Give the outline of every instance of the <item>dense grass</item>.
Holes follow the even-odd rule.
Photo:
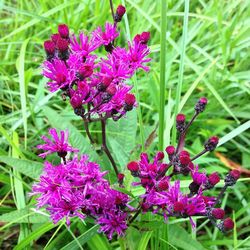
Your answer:
[[[53,225],[49,220],[45,211],[38,212],[34,210],[35,199],[28,196],[32,183],[38,178],[42,168],[41,160],[37,156],[35,146],[40,142],[39,137],[51,126],[63,129],[68,127],[72,135],[71,141],[74,146],[79,146],[82,152],[91,154],[91,158],[99,162],[103,169],[111,169],[106,157],[97,155],[86,138],[81,121],[74,115],[68,104],[62,102],[59,94],[50,94],[44,87],[46,81],[40,74],[40,65],[44,58],[42,43],[56,28],[59,23],[67,23],[72,31],[85,30],[92,30],[98,25],[102,25],[107,20],[112,21],[108,1],[95,0],[69,1],[1,1],[0,6],[1,15],[0,26],[0,86],[0,131],[1,135],[0,160],[0,219],[1,249],[43,249],[46,245],[46,249],[176,249],[250,249],[250,224],[249,172],[242,176],[239,183],[224,197],[223,203],[228,215],[232,216],[237,224],[234,231],[224,236],[204,219],[197,219],[197,230],[192,233],[187,219],[170,220],[168,228],[158,216],[143,215],[137,223],[140,230],[132,227],[128,230],[126,237],[108,242],[104,236],[97,234],[97,227],[90,221],[74,220],[69,230],[64,223]],[[120,26],[122,35],[118,42],[124,44],[125,40],[144,30],[151,31],[151,71],[147,74],[140,72],[132,81],[140,101],[139,109],[118,123],[109,122],[108,126],[109,144],[120,170],[125,170],[127,161],[137,158],[142,148],[151,153],[174,142],[176,135],[173,116],[180,111],[185,112],[190,119],[194,105],[199,96],[206,96],[209,100],[208,108],[193,125],[187,138],[187,148],[194,153],[198,153],[207,137],[215,134],[222,138],[217,152],[206,156],[196,161],[209,173],[216,170],[223,176],[233,164],[238,167],[250,169],[250,122],[249,53],[250,39],[249,0],[222,1],[214,0],[207,1],[201,0],[187,1],[164,0],[160,1],[127,0],[122,2],[127,6],[127,15]],[[91,125],[91,130],[97,141],[100,136],[100,125]],[[165,20],[163,8],[166,3],[166,37],[162,32],[165,28],[161,20]],[[131,180],[128,173],[126,183],[129,191]],[[159,124],[159,137],[150,133],[158,129]],[[182,180],[182,187],[188,187],[188,181]],[[133,188],[132,192],[138,194],[143,190]],[[114,181],[114,176],[109,174],[110,181]],[[121,2],[114,1],[115,6]],[[167,52],[161,55],[160,50]]]

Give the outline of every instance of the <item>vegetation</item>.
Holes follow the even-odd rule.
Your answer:
[[[21,0],[0,2],[1,27],[0,44],[0,108],[1,112],[0,127],[1,138],[0,159],[0,243],[2,249],[141,249],[214,249],[250,249],[250,197],[249,193],[250,159],[250,113],[249,58],[250,35],[249,17],[250,9],[248,0],[221,1],[215,0],[176,1],[172,0],[153,1],[133,0],[113,1],[115,6],[121,3],[126,6],[127,11],[124,20],[118,25],[121,32],[118,42],[124,45],[126,40],[144,31],[151,31],[150,47],[151,51],[150,73],[140,72],[133,78],[134,90],[140,107],[130,112],[127,119],[122,119],[117,122],[109,121],[107,125],[107,142],[120,171],[126,174],[125,184],[127,191],[137,195],[141,193],[143,189],[129,186],[133,179],[126,167],[128,162],[137,159],[142,150],[153,156],[157,150],[175,143],[177,135],[174,124],[175,116],[185,106],[185,113],[188,119],[192,118],[194,105],[201,96],[206,96],[209,101],[205,113],[201,114],[193,124],[187,137],[186,148],[194,154],[199,153],[205,140],[214,134],[220,137],[219,146],[215,152],[197,159],[196,163],[210,173],[217,171],[221,176],[225,176],[229,169],[236,168],[243,174],[233,189],[229,187],[221,205],[235,222],[235,229],[226,235],[222,234],[207,220],[198,218],[196,231],[192,230],[188,219],[170,219],[168,224],[164,223],[161,216],[148,214],[143,215],[127,230],[126,237],[109,240],[103,235],[97,233],[98,226],[90,220],[82,221],[75,218],[68,229],[65,222],[54,225],[49,219],[46,210],[35,211],[35,198],[28,195],[35,180],[39,179],[43,166],[36,147],[41,141],[39,136],[46,133],[48,128],[69,129],[71,145],[90,155],[91,160],[97,161],[103,170],[111,170],[107,177],[111,183],[115,183],[116,177],[106,155],[102,154],[100,144],[91,145],[86,135],[81,119],[74,114],[69,104],[62,102],[60,94],[50,93],[45,87],[46,79],[41,76],[41,64],[45,56],[42,45],[51,33],[56,32],[58,24],[67,23],[76,34],[80,29],[87,32],[111,19],[109,1],[100,0],[64,1],[34,1]],[[95,141],[101,142],[101,123],[90,123],[90,129]],[[181,187],[187,188],[191,181],[181,180]],[[166,26],[162,23],[166,18]],[[222,181],[218,186],[223,187]]]

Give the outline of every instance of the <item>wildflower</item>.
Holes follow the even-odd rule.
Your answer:
[[[118,213],[118,214],[111,211],[112,212],[107,213],[99,218],[98,221],[101,227],[100,226],[99,232],[101,232],[105,233],[110,240],[111,240],[114,233],[116,233],[120,236],[123,236],[125,231],[127,228],[126,220],[127,214],[125,213]]]
[[[51,80],[47,83],[47,84],[51,92],[54,92],[58,90],[59,89],[64,89],[69,87],[73,81],[74,79],[74,75],[75,75],[73,71],[69,71],[66,66],[64,62],[60,60],[56,59],[54,59],[53,62],[45,61],[43,65],[43,75]]]
[[[195,107],[195,111],[198,113],[200,113],[204,111],[207,104],[207,99],[205,97],[201,97],[203,98],[200,98],[198,102],[196,103]]]
[[[61,37],[66,39],[69,38],[69,29],[67,25],[65,24],[60,24],[58,27],[58,33],[59,33]]]
[[[96,43],[107,46],[111,43],[119,36],[119,31],[118,33],[116,25],[106,22],[105,27],[105,31],[103,32],[101,27],[97,27],[97,29],[92,32],[92,35],[94,43]]]
[[[186,118],[184,114],[178,114],[176,117],[176,128],[179,132],[183,132],[185,128],[185,122]]]
[[[216,219],[223,219],[225,215],[225,211],[223,209],[219,208],[216,208],[212,210],[212,216]]]
[[[114,19],[115,22],[119,22],[123,19],[122,18],[126,11],[126,9],[123,5],[119,5],[116,10],[116,11]]]
[[[69,135],[67,130],[63,131],[60,131],[60,137],[58,134],[55,128],[51,128],[53,129],[49,129],[49,134],[51,135],[52,139],[50,139],[44,135],[40,137],[44,140],[45,144],[38,145],[37,148],[40,149],[47,151],[38,155],[44,159],[46,156],[55,152],[61,157],[65,157],[66,156],[68,152],[78,152],[79,150],[74,148],[68,144],[68,135]]]
[[[215,136],[211,136],[213,137],[210,137],[206,143],[205,142],[204,146],[206,150],[211,152],[212,151],[215,149],[219,141],[219,138]]]

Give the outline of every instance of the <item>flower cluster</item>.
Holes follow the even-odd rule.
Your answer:
[[[128,42],[128,48],[123,48],[115,45],[115,39],[119,36],[118,25],[122,18],[126,10],[122,5],[119,5],[114,18],[114,23],[106,23],[104,29],[97,27],[89,36],[81,32],[78,36],[74,34],[70,34],[68,26],[64,24],[58,25],[58,33],[51,35],[51,39],[44,42],[44,47],[47,57],[42,67],[44,76],[50,79],[47,85],[50,91],[63,90],[63,97],[69,97],[71,106],[76,114],[91,122],[91,117],[96,116],[110,118],[114,120],[118,120],[137,105],[135,96],[131,92],[132,86],[127,84],[126,81],[133,76],[138,69],[142,69],[147,72],[150,69],[145,64],[151,60],[147,57],[149,50],[147,44],[150,38],[150,32],[144,32],[135,36],[132,42]],[[103,46],[108,53],[106,57],[99,57],[96,52]]]
[[[33,185],[33,190],[32,195],[40,195],[37,199],[37,208],[45,207],[50,214],[52,220],[55,223],[65,218],[69,226],[71,217],[77,217],[84,219],[88,216],[92,217],[100,226],[100,231],[105,233],[111,239],[114,234],[123,235],[127,225],[126,221],[130,207],[128,206],[129,198],[127,195],[113,189],[110,185],[108,181],[103,178],[108,172],[101,172],[98,164],[94,162],[90,162],[87,155],[83,155],[79,158],[76,154],[72,159],[55,166],[49,162],[44,162],[44,171],[40,178],[39,183]],[[55,141],[48,141],[52,146],[49,148],[43,147],[43,149],[48,150],[44,155],[52,152],[57,152],[60,157],[61,145],[63,146],[64,152],[71,151],[71,148],[67,142],[59,139],[54,129],[50,129],[53,133]],[[61,131],[62,138],[65,132]]]
[[[233,228],[234,224],[231,218],[224,219],[225,213],[223,209],[215,207],[220,203],[222,196],[228,187],[235,184],[240,175],[239,171],[233,169],[224,179],[225,184],[221,192],[218,197],[211,197],[204,194],[206,190],[211,189],[220,182],[220,175],[216,172],[209,175],[204,171],[200,171],[198,166],[192,162],[205,153],[215,149],[219,141],[218,137],[214,136],[209,139],[204,145],[204,150],[196,156],[191,159],[189,152],[183,149],[186,134],[189,127],[192,123],[199,113],[203,112],[207,103],[207,98],[201,98],[195,106],[195,113],[190,122],[186,124],[186,118],[184,114],[178,114],[176,118],[176,127],[179,132],[179,140],[176,148],[170,145],[165,150],[169,159],[168,163],[164,162],[164,152],[158,152],[150,163],[147,153],[142,153],[139,160],[130,162],[127,166],[128,169],[134,177],[137,177],[141,180],[133,185],[140,185],[145,188],[145,194],[141,195],[142,200],[139,208],[144,212],[152,211],[151,212],[163,215],[166,220],[169,217],[189,217],[192,225],[194,228],[193,216],[204,216],[210,219],[211,222],[224,232]],[[181,190],[179,179],[171,183],[171,177],[179,174],[186,176],[190,175],[192,180],[189,186],[189,193],[186,193]],[[166,173],[172,168],[172,172],[166,176]],[[219,224],[215,221],[219,219]]]

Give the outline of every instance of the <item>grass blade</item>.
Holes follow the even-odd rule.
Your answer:
[[[188,32],[188,23],[189,5],[189,0],[185,0],[184,15],[183,35],[182,42],[180,58],[180,63],[178,77],[178,81],[176,94],[175,103],[174,116],[175,118],[178,112],[179,112],[179,108],[181,96],[182,87],[183,81],[184,67],[185,55],[186,47],[186,43]],[[174,125],[172,132],[172,145],[176,140],[176,129]]]
[[[160,52],[161,50],[160,57],[160,98],[159,119],[159,150],[163,150],[164,129],[165,103],[165,86],[166,62],[166,33],[167,25],[166,20],[167,4],[166,0],[162,0],[161,3],[161,37]]]

